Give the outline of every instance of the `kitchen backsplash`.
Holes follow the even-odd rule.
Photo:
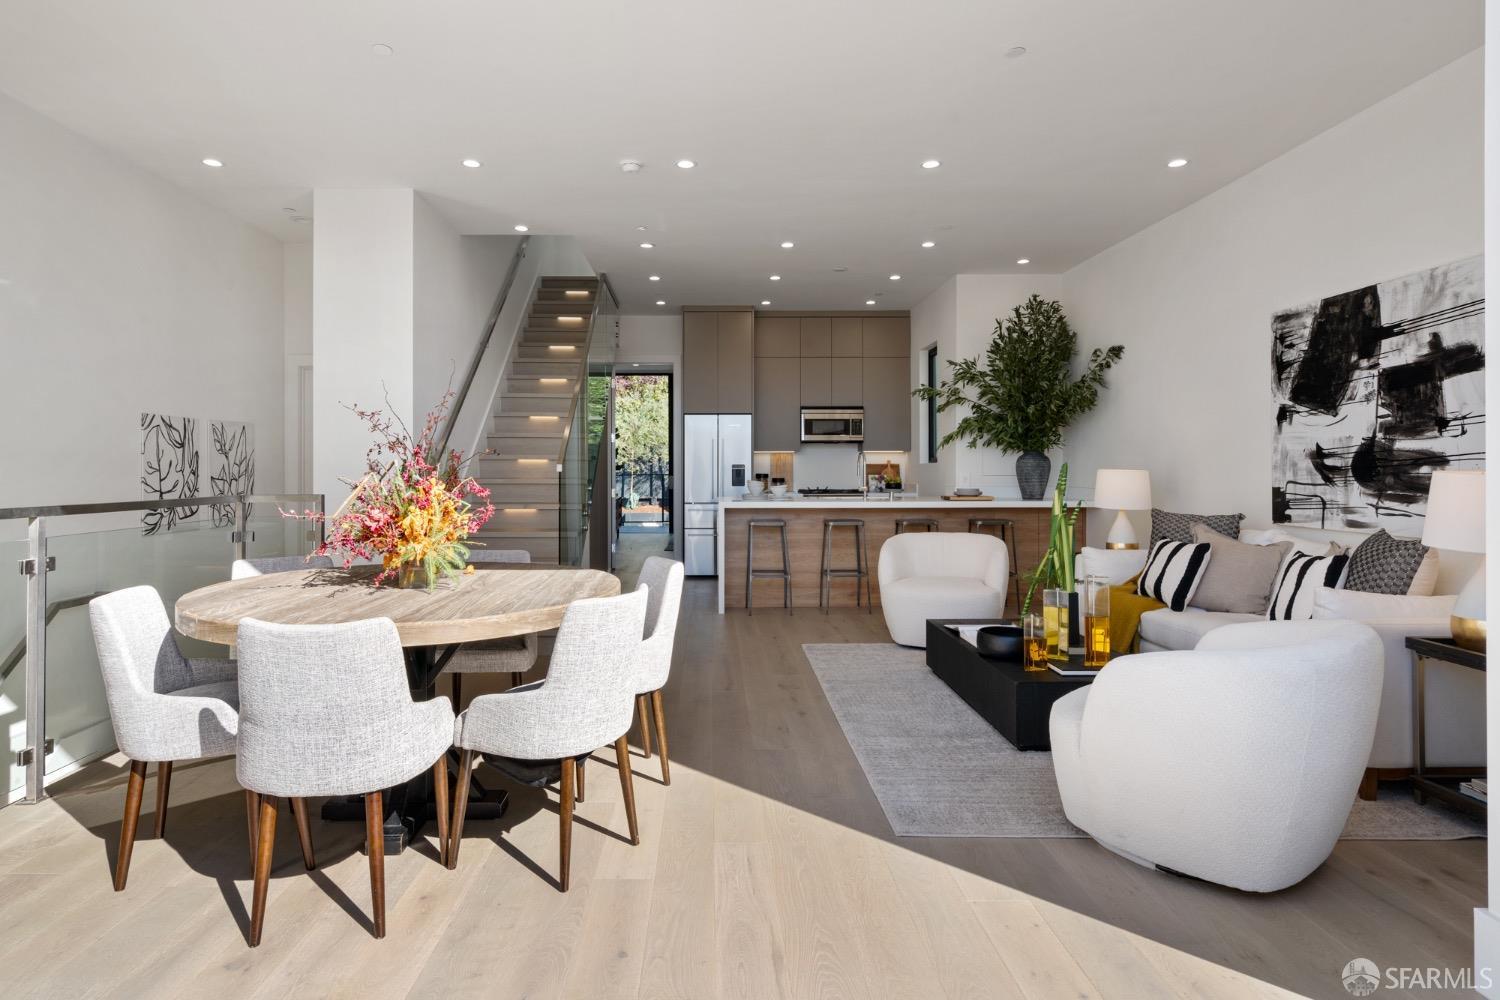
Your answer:
[[[861,488],[864,484],[865,464],[890,461],[905,471],[907,452],[860,452],[858,446],[853,444],[814,443],[804,445],[792,454],[793,488],[837,488],[846,489]],[[772,456],[786,453],[756,452],[754,458],[754,473],[772,473]]]

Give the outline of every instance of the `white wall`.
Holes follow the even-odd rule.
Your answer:
[[[1473,53],[1069,271],[1062,278],[1062,300],[1080,334],[1080,351],[1119,342],[1126,350],[1096,411],[1082,420],[1068,437],[1075,473],[1084,484],[1100,466],[1148,468],[1157,506],[1184,511],[1246,513],[1250,527],[1269,524],[1274,411],[1269,387],[1270,317],[1275,310],[1482,252],[1482,51]],[[1091,530],[1104,531],[1103,515],[1096,514]]]
[[[435,405],[451,384],[456,392],[461,386],[520,237],[502,236],[461,236],[419,193],[414,200],[414,329],[413,346],[414,398],[419,415]]]
[[[1484,245],[1488,260],[1500,260],[1500,63],[1488,63],[1484,73],[1484,139],[1486,192],[1483,205]],[[1495,977],[1500,968],[1500,848],[1500,841],[1491,829],[1487,845],[1487,877],[1486,906],[1474,910],[1476,973],[1482,970],[1488,979],[1480,993],[1492,999],[1500,996],[1500,981]],[[1500,685],[1486,684],[1487,759],[1500,759]],[[1500,552],[1500,500],[1494,490],[1486,490],[1486,550]],[[1488,0],[1486,7],[1486,44],[1494,43],[1500,52],[1500,0]],[[1500,579],[1495,571],[1488,570],[1486,620],[1500,620]],[[1486,309],[1486,354],[1500,338],[1500,312]],[[1500,366],[1488,365],[1485,372],[1486,398],[1500,400]],[[1491,267],[1486,270],[1486,301],[1500,303],[1500,268]],[[1487,437],[1486,466],[1495,468],[1497,446],[1491,434]]]
[[[300,470],[303,424],[301,409],[301,371],[313,363],[313,268],[311,243],[283,244],[283,292],[282,301],[284,365],[283,392],[283,431],[284,482],[289,493],[312,490],[312,481],[304,481]]]
[[[15,423],[0,441],[0,506],[139,499],[142,411],[200,418],[205,452],[208,420],[227,419],[254,424],[257,450],[257,491],[278,491],[282,482],[282,256],[277,241],[4,96],[0,100],[0,357],[0,392]],[[208,490],[206,464],[201,487]]]

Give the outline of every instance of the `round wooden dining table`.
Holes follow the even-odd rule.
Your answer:
[[[440,671],[464,643],[536,633],[558,627],[569,605],[577,600],[618,595],[621,586],[617,577],[598,570],[522,564],[476,565],[474,572],[447,579],[432,589],[400,589],[390,584],[374,586],[379,567],[321,568],[269,574],[218,583],[185,594],[175,604],[175,625],[183,635],[212,643],[233,645],[241,618],[293,625],[337,624],[373,618],[393,620],[403,649],[412,696],[431,699]],[[386,790],[385,840],[387,854],[400,853],[434,811],[430,769],[400,788]],[[505,807],[504,793],[492,792],[471,797],[469,819],[496,818]],[[354,799],[328,801],[323,810],[324,819],[363,821],[362,801]]]

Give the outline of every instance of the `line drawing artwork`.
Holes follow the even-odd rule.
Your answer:
[[[1272,366],[1275,413],[1272,488],[1272,520],[1331,528],[1372,529],[1384,527],[1400,534],[1419,533],[1432,473],[1440,469],[1482,469],[1485,443],[1483,257],[1472,257],[1280,311],[1272,316]]]
[[[188,499],[198,496],[200,460],[197,421],[193,418],[143,412],[140,417],[142,436],[142,466],[141,485],[145,499]],[[185,507],[151,509],[142,513],[142,530],[144,535],[163,533],[183,526],[197,517],[199,507]]]
[[[210,426],[210,485],[214,496],[249,495],[254,491],[255,457],[253,425],[241,422],[225,421],[211,421]],[[235,519],[233,506],[228,505],[214,505],[211,510],[214,527],[233,527]],[[246,517],[248,522],[251,510],[247,506]]]

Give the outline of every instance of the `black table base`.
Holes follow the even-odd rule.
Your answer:
[[[417,838],[425,822],[437,818],[432,769],[428,768],[402,785],[384,790],[384,835],[386,856],[398,855]],[[410,688],[414,698],[427,701],[434,697],[436,680],[459,646],[443,647],[420,646],[403,649]],[[486,788],[476,780],[471,783],[471,793],[465,813],[465,822],[497,819],[504,815],[508,804],[508,794],[503,790]],[[328,800],[321,809],[321,819],[332,822],[364,822],[364,804],[362,795]],[[449,755],[450,771],[456,773],[457,753],[452,750]]]

